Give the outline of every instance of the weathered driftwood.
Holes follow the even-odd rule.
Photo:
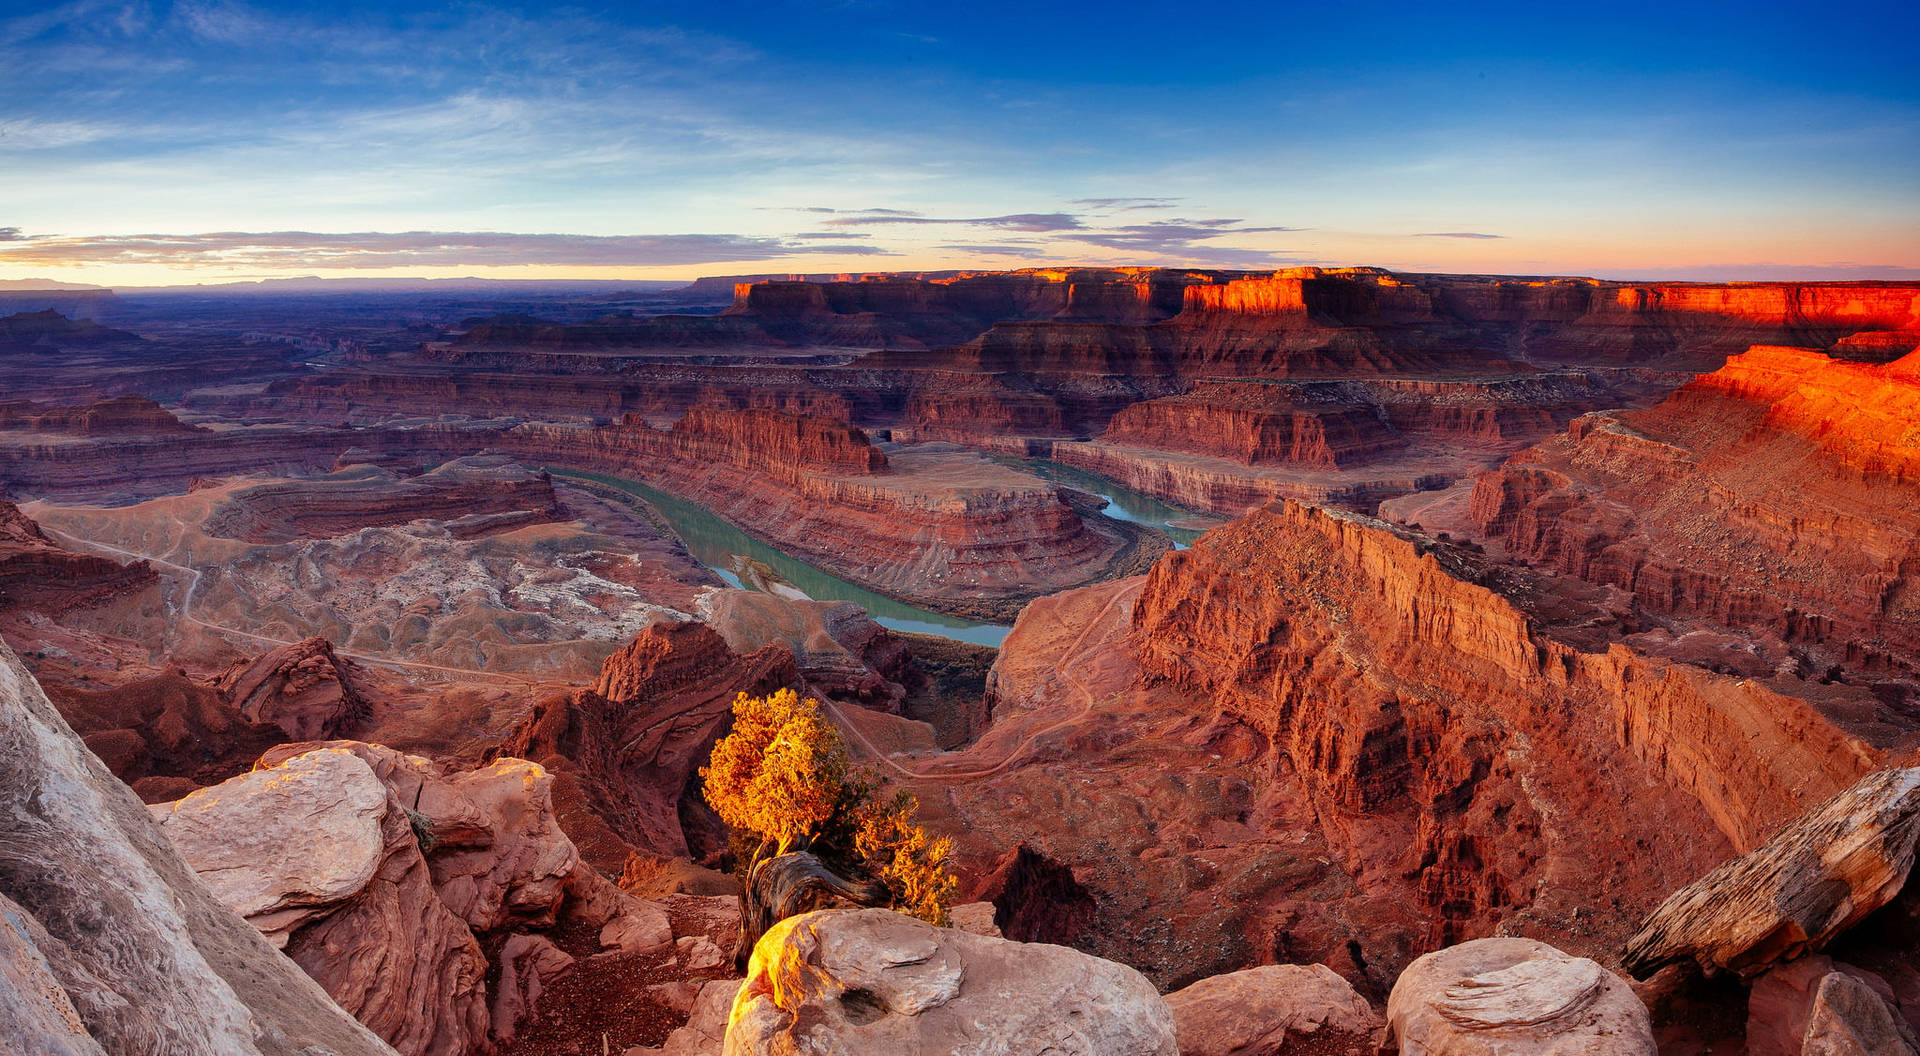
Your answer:
[[[1749,978],[1777,963],[1820,948],[1896,896],[1910,875],[1920,829],[1920,768],[1875,772],[1788,826],[1761,848],[1723,865],[1665,899],[1624,947],[1623,964],[1635,977],[1645,978],[1666,964],[1692,959],[1709,975],[1730,972]]]
[[[735,966],[743,971],[758,940],[777,922],[802,913],[839,906],[870,907],[885,906],[891,896],[883,884],[853,882],[831,871],[816,856],[806,852],[795,852],[765,859],[752,866],[742,906],[742,925],[734,954]]]

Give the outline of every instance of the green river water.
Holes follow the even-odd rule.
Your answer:
[[[796,590],[815,600],[849,601],[861,606],[880,624],[896,631],[936,635],[976,644],[998,647],[1010,630],[1008,626],[971,621],[925,610],[865,589],[830,574],[762,542],[704,508],[643,483],[609,475],[547,467],[553,475],[587,480],[625,491],[647,502],[665,519],[696,559],[734,587],[748,587],[735,570],[744,560],[761,563]],[[1046,479],[1107,498],[1110,504],[1103,512],[1116,519],[1144,524],[1166,533],[1180,546],[1188,545],[1199,533],[1167,526],[1167,522],[1190,514],[1099,477],[1041,460],[1000,459]]]

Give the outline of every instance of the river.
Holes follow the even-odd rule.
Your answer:
[[[922,609],[859,587],[755,539],[707,509],[640,482],[609,475],[547,467],[554,476],[588,480],[628,492],[651,505],[683,541],[695,558],[732,586],[745,589],[763,588],[769,584],[743,580],[741,573],[757,564],[770,571],[773,579],[814,600],[855,602],[880,624],[896,631],[935,635],[975,644],[998,647],[1011,629],[1007,626],[971,621]],[[1046,461],[1003,458],[1004,462],[1043,478],[1107,498],[1110,505],[1102,512],[1116,519],[1143,524],[1164,532],[1183,548],[1199,533],[1166,524],[1191,514],[1099,477]]]

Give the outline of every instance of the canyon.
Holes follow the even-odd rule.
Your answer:
[[[1920,964],[1872,939],[1880,917],[1826,934],[1765,984],[1658,966],[1628,949],[1675,892],[1778,839],[1813,839],[1796,821],[1920,754],[1920,285],[1894,283],[1646,283],[1301,269],[1064,269],[707,281],[648,303],[668,313],[607,314],[599,291],[523,304],[419,301],[431,324],[375,325],[338,306],[276,301],[298,343],[261,340],[261,310],[194,300],[121,323],[114,297],[31,301],[1,324],[0,518],[0,668],[9,716],[94,797],[89,831],[132,842],[107,873],[178,891],[197,923],[139,943],[301,982],[276,1000],[231,987],[264,1021],[291,1017],[338,1051],[513,1055],[669,1045],[738,990],[766,1023],[801,1014],[730,973],[738,849],[700,794],[700,772],[736,697],[790,687],[819,699],[863,768],[916,798],[928,830],[953,837],[960,891],[1007,941],[1056,944],[1126,966],[1148,990],[1209,992],[1245,969],[1308,965],[1355,1022],[1438,1036],[1398,993],[1478,949],[1466,976],[1524,962],[1644,1013],[1662,1053],[1752,1052],[1849,970],[1898,1021],[1920,1023]],[[224,887],[236,863],[304,860],[301,838],[256,818],[296,807],[324,818],[353,875],[277,870],[291,888]],[[57,902],[105,882],[76,863],[60,885],[0,887],[64,942]],[[667,504],[696,506],[745,540],[720,545],[688,537]],[[1011,954],[984,941],[938,939],[969,964]],[[180,1022],[236,1015],[213,986]],[[1903,867],[1888,873],[1884,914],[1910,912]],[[93,1037],[116,1037],[112,1014],[74,1005]],[[1175,506],[1141,518],[1102,490]],[[1630,990],[1591,973],[1660,970]],[[1373,1051],[1356,1025],[1326,1051]]]

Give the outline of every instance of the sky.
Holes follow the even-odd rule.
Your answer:
[[[1270,270],[1308,263],[1418,271],[1711,280],[1920,278],[1920,77],[1912,57],[1920,4],[1871,0],[1846,5],[1465,3],[936,4],[879,0],[582,6],[201,0],[24,4],[0,1],[0,281],[40,278],[120,287],[297,277],[689,278],[703,274],[852,272],[1077,265],[1155,265]]]

